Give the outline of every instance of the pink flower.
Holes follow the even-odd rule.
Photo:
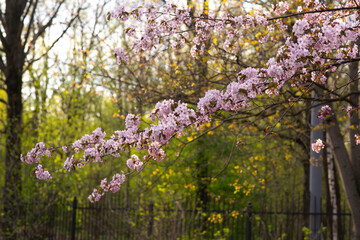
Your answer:
[[[355,137],[355,141],[356,145],[360,145],[360,135],[356,134],[353,136]]]
[[[36,168],[35,173],[37,178],[43,180],[47,181],[52,179],[52,177],[48,171],[44,171],[42,166],[40,163]]]
[[[254,13],[255,19],[258,25],[265,26],[269,23],[268,22],[267,20],[263,15],[263,14],[258,11],[255,11]]]
[[[129,60],[129,56],[127,55],[126,54],[124,50],[119,48],[116,48],[114,52],[117,59],[117,63],[119,64],[123,63],[127,63]]]
[[[68,149],[66,145],[64,146],[62,146],[62,150],[66,153],[68,152]]]
[[[91,140],[93,143],[97,143],[101,142],[105,137],[106,135],[106,133],[101,131],[101,128],[98,128],[94,130],[91,135]]]
[[[358,47],[357,43],[356,45],[355,43],[354,46],[350,52],[348,53],[349,57],[354,58],[356,58],[359,52]]]
[[[158,142],[155,142],[151,143],[148,149],[149,154],[154,158],[154,160],[158,161],[162,161],[166,156],[166,155],[163,149],[160,148],[160,144]]]
[[[121,186],[124,182],[126,177],[124,173],[120,174],[118,173],[113,176],[112,180],[108,183],[106,178],[101,181],[100,187],[104,192],[103,192],[101,193],[98,189],[94,189],[93,193],[89,196],[89,198],[90,202],[99,201],[102,196],[105,194],[103,193],[109,191],[115,193],[119,191]]]
[[[143,163],[138,157],[138,156],[134,154],[134,155],[131,156],[131,158],[127,160],[127,165],[130,169],[140,171],[142,169]]]
[[[104,191],[108,191],[108,186],[107,179],[106,178],[102,180],[100,186]]]
[[[67,172],[69,172],[73,169],[71,168],[74,168],[74,158],[72,157],[74,157],[72,154],[71,158],[67,158],[65,162],[64,163],[63,167],[65,168]]]
[[[218,90],[210,90],[206,92],[205,97],[201,98],[198,103],[197,108],[198,106],[198,111],[203,114],[207,114],[212,113],[220,109],[220,108],[223,103],[222,97],[220,91]]]
[[[135,37],[135,31],[137,27],[136,25],[133,25],[129,27],[125,30],[125,32],[128,36]]]
[[[315,143],[312,143],[312,150],[317,153],[321,153],[320,152],[325,146],[322,141],[321,139],[317,139]]]
[[[354,111],[352,106],[347,106],[346,110],[348,118],[349,117],[351,117],[353,111]]]
[[[168,100],[164,100],[160,102],[158,102],[153,110],[150,115],[151,120],[154,121],[156,117],[160,119],[166,119],[167,116],[172,112],[172,108],[174,105],[174,100],[170,99]]]
[[[108,186],[110,191],[112,191],[114,193],[118,192],[120,190],[120,186],[124,183],[126,177],[124,173],[120,174],[118,173],[114,175],[111,182],[110,182]]]
[[[118,7],[114,10],[109,13],[111,18],[116,18],[120,20],[121,21],[126,21],[129,17],[129,12],[128,14],[125,10],[125,7],[124,6],[120,6]]]
[[[138,128],[140,124],[140,120],[139,117],[134,114],[128,114],[126,118],[125,119],[125,126],[127,129],[134,128]]]
[[[95,201],[99,201],[100,199],[104,194],[105,193],[101,193],[96,189],[94,189],[92,194],[91,195],[90,194],[88,198],[91,203],[94,203]]]
[[[31,151],[27,153],[26,157],[24,158],[22,154],[20,155],[20,159],[22,162],[26,162],[28,164],[34,163],[38,163],[40,161],[40,157],[42,157],[46,155],[49,157],[51,157],[51,153],[49,149],[45,148],[45,144],[42,142],[40,142],[35,145],[35,147]]]
[[[279,3],[276,8],[275,13],[279,15],[280,15],[286,12],[289,8],[289,6],[287,2],[279,2]]]
[[[198,57],[198,52],[199,52],[196,45],[192,46],[190,53],[191,53],[191,56],[195,58]]]
[[[301,19],[296,21],[293,27],[293,31],[295,36],[299,37],[308,29],[310,25],[309,25],[308,21],[304,20],[306,19]]]
[[[331,108],[327,105],[323,105],[325,106],[322,106],[318,114],[318,118],[321,119],[325,119],[335,114],[333,113]]]
[[[276,96],[280,95],[279,94],[279,93],[277,89],[266,89],[265,92],[269,97]]]

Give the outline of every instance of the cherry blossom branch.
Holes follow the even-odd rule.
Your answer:
[[[340,8],[326,9],[322,9],[310,11],[306,11],[302,12],[294,13],[286,15],[280,16],[275,17],[267,18],[268,21],[274,20],[287,18],[300,16],[308,14],[320,13],[327,12],[336,12],[340,11],[353,10],[360,9],[360,7],[358,6],[354,7],[344,7]]]
[[[284,43],[277,51],[276,56],[269,59],[263,68],[256,69],[251,67],[244,68],[238,74],[236,81],[232,82],[222,91],[215,89],[207,91],[204,97],[199,99],[195,109],[180,101],[176,102],[170,99],[158,102],[150,115],[152,123],[148,128],[140,129],[140,117],[130,113],[125,120],[125,129],[114,132],[110,139],[105,138],[106,133],[98,129],[76,141],[64,152],[71,151],[75,153],[64,162],[64,167],[68,172],[75,168],[80,168],[91,162],[103,162],[104,156],[111,155],[118,158],[121,152],[126,152],[130,149],[147,152],[141,160],[135,153],[127,161],[127,167],[135,171],[140,171],[149,160],[162,161],[166,155],[162,147],[170,142],[174,136],[184,136],[191,125],[199,130],[201,125],[210,121],[212,115],[219,111],[236,112],[250,106],[250,101],[264,93],[271,97],[279,94],[279,90],[290,80],[297,78],[297,82],[290,83],[295,87],[310,81],[317,84],[323,84],[327,81],[326,73],[336,70],[338,66],[354,61],[359,61],[357,55],[359,46],[349,44],[360,37],[360,26],[358,8],[353,8],[340,23],[341,12],[335,17],[330,10],[321,12],[314,18],[308,14],[296,15],[302,17],[296,21],[292,28],[292,34],[284,39]],[[153,6],[138,8],[129,12],[125,11],[125,7],[120,7],[108,14],[109,19],[115,19],[126,22],[130,16],[140,22],[145,21],[145,31],[141,37],[135,35],[135,25],[125,30],[127,34],[134,39],[132,52],[138,53],[151,50],[161,43],[160,38],[165,35],[174,35],[172,45],[173,49],[180,50],[191,39],[188,33],[176,34],[185,25],[195,24],[194,35],[190,52],[194,58],[204,54],[205,46],[216,32],[225,36],[223,48],[227,53],[236,53],[242,38],[241,30],[260,28],[266,28],[269,33],[258,39],[265,43],[277,27],[283,31],[287,27],[278,19],[273,23],[269,23],[265,15],[258,11],[254,12],[254,16],[248,15],[232,17],[224,14],[221,21],[214,21],[214,15],[210,14],[208,20],[192,19],[188,9],[179,9],[171,5],[165,5],[164,10],[169,15],[174,14],[172,18],[163,14],[159,17],[157,9]],[[42,143],[38,143],[25,157],[21,156],[22,161],[29,164],[37,163],[36,174],[39,179],[51,180],[49,172],[44,170],[39,162],[41,157],[47,156],[51,158],[51,153]],[[117,192],[125,180],[126,176],[123,172],[115,174],[110,182],[105,179],[101,180],[100,188],[95,188],[93,192],[89,197],[89,201],[98,201],[105,192]],[[125,63],[130,60],[125,51],[117,48],[115,52],[118,64]],[[275,12],[280,15],[285,13],[288,9],[287,3],[280,3]],[[324,118],[331,113],[332,109],[324,108],[321,113]],[[321,144],[317,142],[313,149],[317,151],[321,148]],[[342,60],[334,63],[329,62],[331,57]],[[83,157],[73,157],[81,152]]]

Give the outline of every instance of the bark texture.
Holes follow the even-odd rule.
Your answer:
[[[23,108],[21,91],[22,87],[22,75],[25,57],[21,40],[21,34],[23,26],[22,19],[22,15],[27,1],[23,0],[6,0],[5,24],[4,28],[6,33],[5,39],[2,39],[3,46],[6,56],[6,69],[3,69],[5,77],[5,81],[8,104],[7,105],[6,147],[5,165],[6,169],[5,174],[5,180],[3,192],[4,205],[3,234],[5,239],[17,239],[16,232],[16,227],[21,221],[21,163],[19,158],[21,151],[22,114]]]
[[[349,207],[352,215],[353,223],[353,239],[360,240],[360,195],[358,190],[357,179],[358,176],[356,175],[351,162],[350,157],[345,146],[343,137],[340,130],[339,125],[335,116],[332,116],[327,120],[326,127],[327,132],[329,135],[331,145],[339,172],[342,181],[346,196]]]
[[[356,145],[354,135],[359,132],[359,116],[357,111],[355,111],[350,113],[350,127],[349,131],[351,148],[351,162],[356,176],[360,176],[360,145]],[[356,62],[351,63],[349,68],[350,86],[350,99],[351,105],[355,108],[359,107],[359,98],[358,91],[359,77],[358,73],[359,69],[359,64],[360,63]],[[360,192],[360,177],[358,177],[357,180],[358,191]]]

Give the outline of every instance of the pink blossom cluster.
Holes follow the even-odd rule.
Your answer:
[[[110,191],[114,193],[118,192],[119,191],[121,186],[124,182],[126,177],[124,173],[118,174],[120,173],[116,173],[113,177],[111,181],[108,183],[106,178],[102,180],[100,185],[100,189],[94,188],[93,192],[88,196],[89,201],[93,203],[100,200],[101,198],[105,193],[106,192]]]
[[[320,152],[325,146],[322,141],[321,139],[317,139],[315,143],[312,143],[312,151],[313,151],[317,153],[321,153]]]
[[[150,129],[145,129],[151,141],[157,143],[152,146],[152,150],[159,148],[159,146],[167,143],[172,138],[174,134],[178,134],[180,136],[184,129],[197,121],[202,121],[203,114],[198,114],[194,109],[188,108],[187,104],[180,101],[176,102],[170,99],[171,100],[165,100],[157,103],[154,108],[150,115],[153,122],[157,120],[157,124],[152,124]]]
[[[74,155],[70,156],[72,157],[66,159],[63,166],[66,171],[69,172],[72,170],[73,170],[74,166],[75,158],[74,160]]]
[[[157,143],[156,141],[152,143],[151,143],[148,150],[151,157],[153,157],[154,160],[158,161],[162,161],[166,156],[166,155],[163,149],[160,148],[161,146],[158,141]]]
[[[114,51],[116,58],[117,64],[125,63],[129,61],[129,57],[125,52],[123,49],[118,48],[117,47]]]
[[[276,7],[276,11],[275,9],[276,14],[281,15],[285,13],[289,8],[289,6],[287,2],[279,2],[277,6]]]
[[[358,51],[358,46],[349,44],[360,36],[360,23],[357,11],[345,10],[333,12],[305,13],[296,21],[293,27],[293,36],[285,36],[285,44],[279,48],[275,57],[268,60],[265,67],[257,70],[256,76],[247,76],[243,71],[254,70],[250,68],[240,71],[238,76],[243,80],[229,85],[227,95],[237,89],[244,89],[244,100],[256,96],[263,91],[270,96],[277,95],[278,91],[288,79],[298,76],[304,81],[308,80],[309,74],[312,81],[323,84],[326,80],[325,72],[336,70],[336,65],[347,59],[355,58]],[[145,32],[140,36],[134,36],[134,53],[151,49],[162,42],[158,40],[165,36],[174,36],[172,46],[178,50],[185,45],[185,39],[189,39],[189,35],[182,26],[194,26],[194,35],[192,41],[193,45],[190,50],[190,54],[194,57],[202,55],[206,47],[210,43],[209,39],[215,34],[224,35],[223,49],[231,54],[236,52],[242,40],[241,34],[243,29],[267,27],[269,33],[260,34],[258,41],[263,42],[269,39],[268,35],[276,28],[284,29],[286,27],[280,18],[275,21],[268,21],[269,15],[262,13],[261,9],[256,11],[252,14],[237,16],[223,13],[220,19],[216,18],[214,13],[207,14],[203,13],[194,18],[190,17],[189,9],[181,9],[172,4],[167,4],[158,10],[152,5],[142,8],[142,15],[134,18],[145,23]],[[286,2],[280,2],[275,8],[275,13],[279,15],[285,13],[289,7]],[[242,99],[234,99],[230,97],[231,101],[244,102],[231,109],[227,106],[226,110],[235,110],[248,104]],[[314,9],[324,10],[325,6],[318,1],[313,1]],[[122,7],[118,12],[123,16],[125,11]],[[133,16],[136,9],[126,13]],[[120,18],[115,14],[110,14],[112,18]],[[354,4],[347,3],[346,7],[353,7]],[[319,25],[319,21],[324,22]],[[253,92],[253,88],[258,89]]]
[[[48,171],[44,171],[44,170],[41,164],[40,164],[36,167],[35,172],[35,174],[38,179],[47,181],[52,179],[52,177]]]
[[[354,135],[355,139],[355,143],[356,145],[360,145],[360,135],[358,134],[356,134]]]
[[[210,11],[209,14],[203,13],[196,17],[191,19],[189,8],[185,9],[178,8],[172,4],[166,4],[158,10],[152,4],[141,8],[141,13],[135,14],[140,8],[126,12],[122,6],[110,14],[110,18],[119,19],[123,21],[131,19],[122,17],[132,15],[135,20],[146,23],[144,33],[140,36],[134,36],[133,49],[136,53],[143,51],[152,49],[161,43],[160,39],[165,36],[174,36],[172,44],[173,48],[180,49],[185,45],[185,41],[189,36],[182,26],[194,26],[193,30],[195,34],[192,40],[194,44],[191,48],[190,52],[193,58],[203,54],[208,41],[214,34],[225,35],[223,49],[228,52],[235,53],[242,39],[241,34],[242,29],[252,28],[266,26],[271,33],[277,27],[283,30],[287,28],[281,20],[272,21],[268,21],[269,14],[264,14],[262,10],[257,10],[252,14],[237,16],[232,16],[226,13],[222,14],[220,19],[215,18],[216,15]],[[294,25],[293,30],[294,35],[298,38],[301,43],[297,43],[297,39],[292,40],[289,36],[289,44],[286,44],[284,50],[293,50],[296,56],[308,55],[316,61],[326,61],[321,57],[337,49],[338,56],[351,57],[356,53],[357,45],[352,50],[350,46],[344,46],[344,43],[357,39],[358,35],[358,21],[352,19],[359,19],[356,10],[350,13],[345,10],[334,13],[330,12],[314,13],[304,13],[303,17],[297,20]],[[284,13],[289,9],[289,5],[285,2],[280,2],[275,8],[275,12],[278,16]],[[320,10],[325,9],[325,6],[318,1],[314,1],[315,9]],[[258,38],[263,41],[269,38],[262,33]],[[346,7],[351,7],[355,4],[348,3]],[[343,14],[345,20],[339,20]],[[318,24],[319,20],[324,21],[321,25]],[[316,48],[312,48],[314,44]]]
[[[108,16],[111,19],[117,19],[124,22],[128,20],[130,16],[135,20],[140,22],[145,21],[147,22],[142,36],[138,38],[136,36],[136,24],[133,24],[125,30],[126,34],[136,38],[132,44],[132,51],[137,54],[137,53],[150,50],[161,43],[161,38],[166,35],[172,35],[176,36],[173,40],[172,45],[174,49],[180,49],[185,45],[185,41],[188,37],[188,34],[182,31],[182,24],[191,24],[190,12],[190,8],[186,9],[178,9],[174,4],[166,4],[161,8],[162,12],[158,12],[158,9],[152,5],[148,5],[143,7],[139,7],[130,11],[125,11],[124,7],[119,7],[115,10],[110,12]],[[117,49],[116,53],[121,62],[127,62],[128,58],[125,58],[123,50]]]
[[[20,157],[21,161],[26,163],[29,164],[34,163],[38,163],[40,159],[40,157],[42,157],[46,155],[49,157],[51,157],[51,151],[47,148],[45,148],[45,144],[42,142],[40,142],[35,145],[35,146],[31,151],[26,154],[25,159],[21,153]]]
[[[45,144],[42,142],[38,142],[35,146],[31,151],[26,154],[25,159],[21,153],[20,158],[20,160],[24,163],[30,164],[39,162],[41,157],[45,156],[51,157],[51,150],[45,147]],[[38,164],[35,169],[35,176],[39,179],[47,181],[51,179],[52,179],[52,177],[49,172],[50,171],[44,171],[42,164]]]
[[[105,192],[110,191],[114,193],[118,192],[119,191],[121,186],[124,182],[126,177],[124,173],[118,174],[120,173],[116,173],[113,177],[111,181],[108,183],[106,178],[101,181],[100,188]]]
[[[139,158],[137,155],[133,154],[130,159],[127,160],[127,165],[131,170],[135,170],[140,171],[142,169],[143,163]]]
[[[125,29],[125,33],[134,39],[132,46],[132,50],[137,53],[149,50],[162,43],[161,38],[168,36],[173,36],[171,45],[173,49],[178,50],[182,49],[185,45],[186,40],[189,38],[189,34],[185,31],[184,25],[188,27],[194,27],[195,36],[192,40],[193,45],[190,52],[194,58],[203,54],[208,41],[212,36],[214,32],[218,34],[226,33],[227,38],[224,43],[223,48],[228,52],[234,53],[238,48],[238,39],[240,35],[239,29],[246,29],[257,25],[264,26],[268,24],[266,17],[259,11],[255,11],[254,16],[248,15],[236,17],[223,13],[221,19],[216,19],[216,15],[210,11],[208,15],[204,13],[197,17],[191,19],[190,8],[178,8],[176,5],[167,3],[162,8],[158,9],[153,5],[144,6],[128,11],[122,6],[111,12],[108,15],[110,19],[116,19],[125,22],[132,16],[132,21],[146,22],[145,28],[141,37],[135,34],[136,25],[134,24]],[[123,50],[117,48],[116,53],[119,62],[127,62],[125,58]],[[279,9],[281,13],[288,8],[286,3],[281,3]]]
[[[347,106],[346,109],[345,108],[342,110],[346,110],[345,111],[347,116],[350,117],[351,117],[355,114],[357,114],[360,108],[360,107]]]
[[[331,107],[327,105],[323,105],[325,106],[322,106],[320,110],[319,109],[318,118],[323,120],[330,117],[331,116],[335,114],[332,111]]]
[[[348,117],[350,117],[351,116],[353,111],[353,107],[351,106],[347,106],[346,111]]]
[[[88,198],[91,203],[94,203],[95,201],[99,201],[104,194],[104,193],[99,191],[98,189],[94,188],[93,192],[90,194]]]
[[[66,164],[63,165],[68,172],[72,167],[77,167],[79,168],[83,166],[89,162],[103,162],[103,156],[110,155],[115,157],[119,156],[118,151],[120,147],[114,139],[105,140],[106,133],[102,132],[100,128],[96,128],[90,135],[85,135],[80,139],[76,141],[72,144],[71,148],[75,153],[79,153],[81,149],[84,152],[82,158],[77,159],[75,160],[73,156],[71,159],[67,159]],[[65,150],[68,152],[68,149]]]
[[[140,121],[139,117],[133,114],[128,114],[126,118],[125,119],[125,127],[128,129],[134,129],[134,130],[138,129],[139,125],[140,125]]]
[[[210,90],[206,92],[205,97],[204,97],[200,99],[197,106],[200,113],[205,114],[206,112],[211,113],[218,111],[222,106],[223,104],[223,99],[222,94],[219,90],[213,89],[215,90]]]

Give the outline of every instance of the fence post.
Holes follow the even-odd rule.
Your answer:
[[[75,196],[73,202],[72,217],[71,234],[71,240],[75,240],[76,224],[76,213],[77,203],[77,199]]]
[[[154,203],[152,200],[149,204],[149,219],[150,217],[149,221],[148,232],[148,237],[151,237],[153,232],[151,231],[153,231],[154,215],[153,211],[154,209]]]
[[[246,235],[245,239],[247,240],[251,240],[251,224],[252,208],[252,203],[250,202],[248,202],[247,209],[246,227]]]

